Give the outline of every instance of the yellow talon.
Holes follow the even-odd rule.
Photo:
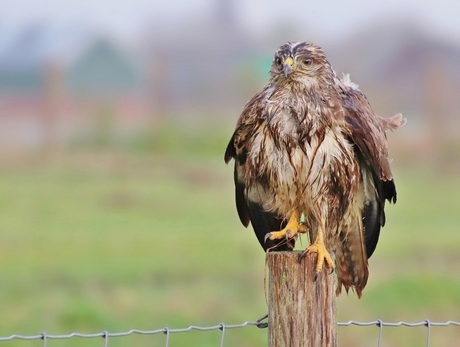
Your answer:
[[[317,274],[321,272],[323,267],[324,263],[326,263],[327,267],[334,271],[334,263],[330,255],[325,246],[324,241],[324,237],[323,232],[320,227],[318,230],[317,236],[314,242],[303,252],[302,257],[306,255],[306,254],[317,253],[317,257],[316,272]]]
[[[306,233],[308,230],[306,226],[300,223],[300,214],[298,210],[294,210],[285,228],[278,231],[272,231],[266,235],[265,239],[275,240],[284,238],[291,239],[296,237],[298,233]]]

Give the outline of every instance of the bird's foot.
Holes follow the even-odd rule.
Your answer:
[[[322,270],[324,263],[326,263],[327,268],[329,268],[333,274],[334,270],[334,263],[331,257],[324,244],[321,240],[317,240],[312,244],[308,247],[307,247],[305,251],[301,253],[300,258],[301,260],[308,254],[317,253],[317,260],[315,272],[316,272],[315,279]]]
[[[284,238],[288,240],[296,237],[298,233],[304,233],[308,232],[308,228],[304,224],[300,223],[300,216],[298,211],[294,211],[287,224],[286,227],[278,231],[273,231],[266,234],[265,239],[265,243],[268,239],[273,240],[278,240]]]

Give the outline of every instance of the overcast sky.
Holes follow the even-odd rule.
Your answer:
[[[340,1],[326,0],[322,1],[294,0],[273,1],[255,0],[248,1],[236,0],[236,12],[239,24],[244,28],[261,31],[266,30],[274,20],[285,22],[290,21],[300,26],[318,31],[329,37],[341,35],[383,18],[405,18],[422,23],[424,28],[436,35],[460,41],[460,0],[427,0],[423,1],[409,0],[387,0],[378,2],[363,0]],[[166,1],[152,0],[0,0],[0,29],[20,26],[39,20],[55,23],[76,23],[81,22],[112,32],[121,37],[136,35],[153,19],[161,18],[168,25],[173,25],[189,16],[199,16],[210,12],[215,6],[216,0],[170,0]]]

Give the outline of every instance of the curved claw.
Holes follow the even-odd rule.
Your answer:
[[[270,239],[272,233],[270,232],[266,234],[264,238],[264,243],[267,243],[267,240]]]
[[[305,250],[299,254],[299,258],[298,261],[301,262],[305,257],[307,253],[307,250]]]

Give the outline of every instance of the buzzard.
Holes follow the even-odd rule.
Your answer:
[[[382,118],[374,113],[366,97],[346,74],[341,80],[337,77],[321,48],[314,44],[306,42],[288,42],[280,47],[274,56],[268,84],[245,105],[225,153],[225,162],[235,159],[234,174],[236,205],[239,217],[244,227],[251,223],[258,239],[265,251],[278,250],[293,250],[298,233],[308,233],[312,242],[301,255],[317,253],[316,273],[322,271],[323,266],[336,271],[338,279],[337,295],[343,285],[347,292],[352,287],[360,298],[368,278],[368,259],[376,248],[381,227],[385,224],[384,201],[396,202],[396,191],[388,155],[386,132],[402,126],[406,121],[400,113],[390,118]]]

